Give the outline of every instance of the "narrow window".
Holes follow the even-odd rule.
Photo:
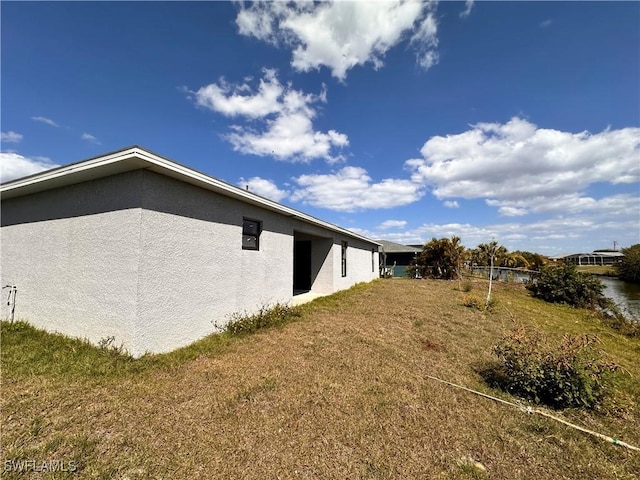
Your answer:
[[[376,249],[372,248],[371,253],[371,264],[372,272],[375,272],[375,250]]]
[[[261,232],[261,223],[260,221],[243,218],[242,243],[242,249],[249,250],[259,250],[259,239]]]
[[[348,244],[346,241],[342,241],[341,244],[341,271],[342,277],[346,277],[347,275],[347,250]]]

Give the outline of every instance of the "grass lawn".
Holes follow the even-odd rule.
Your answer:
[[[640,453],[618,447],[538,415],[532,415],[424,377],[431,375],[515,402],[520,400],[487,386],[478,372],[493,359],[492,347],[516,322],[535,323],[551,334],[598,333],[602,347],[623,369],[617,380],[618,401],[602,411],[565,410],[553,413],[593,430],[640,447],[640,341],[622,336],[599,323],[589,312],[551,305],[529,297],[523,287],[494,284],[495,311],[487,313],[463,305],[463,296],[485,297],[485,281],[475,280],[470,294],[457,291],[457,282],[421,280],[381,280],[305,304],[299,321],[246,336],[217,335],[170,354],[149,356],[135,360],[76,341],[36,331],[23,325],[2,324],[2,392],[1,396],[2,462],[21,460],[75,462],[76,472],[18,474],[4,471],[5,478],[221,478],[382,479],[386,478],[589,479],[636,479],[640,477]]]
[[[618,272],[613,266],[607,265],[582,265],[580,266],[576,266],[576,268],[579,272],[588,273],[596,275],[609,276],[618,276]]]

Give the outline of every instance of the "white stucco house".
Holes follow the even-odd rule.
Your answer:
[[[223,324],[232,312],[251,312],[266,304],[293,302],[299,294],[329,294],[378,277],[378,243],[367,238],[193,170],[137,146],[4,183],[0,186],[1,216],[0,240],[2,285],[16,285],[18,293],[15,316],[41,328],[97,342],[112,336],[134,356],[170,351],[214,332],[214,323]]]

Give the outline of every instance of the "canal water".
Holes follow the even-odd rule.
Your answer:
[[[599,278],[605,287],[603,293],[617,304],[625,315],[631,314],[635,319],[640,320],[640,284],[628,283],[616,278],[603,276]]]

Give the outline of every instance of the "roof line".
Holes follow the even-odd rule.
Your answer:
[[[19,190],[31,186],[35,186],[78,173],[121,162],[133,162],[136,158],[145,163],[141,165],[135,165],[132,169],[148,168],[158,167],[162,172],[171,172],[179,178],[191,180],[201,186],[213,187],[214,191],[285,215],[320,227],[380,246],[378,242],[334,224],[325,221],[295,209],[286,206],[186,166],[139,146],[135,145],[130,147],[27,176],[4,183],[0,185],[0,193],[15,192],[16,196],[20,196]],[[55,186],[39,189],[46,190]],[[80,183],[72,181],[68,184]],[[94,178],[101,178],[100,174]]]

